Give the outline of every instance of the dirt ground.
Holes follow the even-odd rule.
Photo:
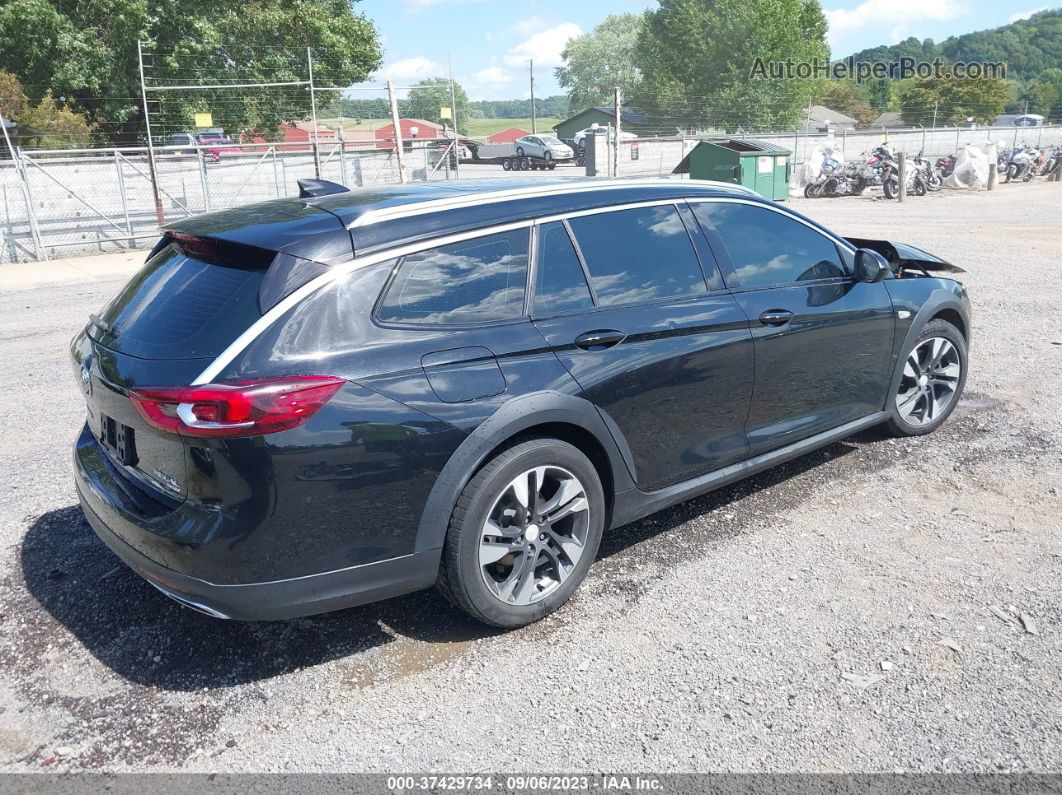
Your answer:
[[[114,277],[18,290],[0,280],[0,419],[0,770],[389,771],[1062,771],[1062,542],[1059,519],[1062,503],[1062,236],[1058,224],[1062,185],[1039,182],[977,194],[939,193],[900,204],[870,197],[793,202],[796,207],[843,233],[909,241],[964,267],[975,311],[967,392],[949,423],[930,437],[899,441],[872,431],[609,534],[587,582],[570,604],[538,625],[514,632],[494,633],[467,620],[430,591],[321,617],[269,625],[216,621],[171,603],[126,568],[96,539],[80,515],[71,478],[70,449],[84,412],[65,349],[76,330],[122,283]]]

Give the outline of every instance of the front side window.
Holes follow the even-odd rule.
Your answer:
[[[671,204],[614,211],[573,218],[569,222],[587,266],[598,303],[603,306],[631,304],[664,298],[694,295],[708,292],[692,242],[676,207]]]
[[[429,324],[466,324],[517,319],[523,315],[528,253],[529,230],[520,229],[472,239],[411,254],[402,259],[377,311],[377,319],[383,322]]]
[[[801,282],[844,277],[846,272],[835,243],[825,236],[797,220],[775,211],[742,203],[706,202],[693,205],[694,213],[701,224],[715,229],[730,256],[734,272],[727,280],[729,287],[750,288],[783,285]]]

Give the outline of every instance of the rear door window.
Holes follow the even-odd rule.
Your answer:
[[[274,253],[248,247],[226,247],[224,263],[211,260],[209,247],[201,246],[195,252],[172,242],[153,255],[143,268],[89,325],[88,334],[103,346],[135,357],[149,359],[214,358],[261,316],[258,299],[259,289]]]
[[[529,230],[525,228],[476,238],[411,254],[403,258],[377,309],[376,319],[385,323],[412,324],[459,325],[518,319],[523,316],[528,258]]]
[[[539,316],[558,314],[593,307],[593,301],[579,259],[563,222],[550,222],[539,227],[536,260],[536,285],[534,305],[534,315]]]
[[[571,218],[569,222],[587,266],[598,304],[603,306],[631,304],[665,298],[696,295],[708,292],[705,280],[690,237],[676,207],[669,205],[640,207]]]

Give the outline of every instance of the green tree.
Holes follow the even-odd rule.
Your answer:
[[[949,73],[942,77],[914,78],[894,83],[891,108],[900,112],[905,123],[915,125],[919,124],[929,126],[936,120],[937,125],[964,125],[971,116],[976,124],[990,124],[1004,109],[1008,101],[1009,93],[1007,82],[998,78],[954,78]]]
[[[31,101],[26,95],[21,84],[15,76],[0,70],[0,113],[17,123],[40,133],[27,140],[21,138],[17,145],[51,149],[85,147],[93,142],[94,128],[82,115],[62,106],[47,92],[36,102]],[[5,144],[0,149],[7,156]]]
[[[824,80],[749,79],[757,59],[769,62],[816,62],[827,58],[826,22],[818,0],[660,0],[660,9],[646,11],[643,31],[639,39],[637,64],[643,77],[636,104],[675,122],[677,127],[695,130],[701,128],[787,129],[798,122],[809,98],[821,93]]]
[[[452,105],[450,82],[447,78],[437,77],[422,80],[410,89],[408,97],[402,104],[402,112],[404,116],[422,119],[452,127],[453,121],[441,119],[441,109]],[[456,120],[459,129],[469,117],[469,103],[464,89],[455,81],[453,95],[456,102]]]
[[[364,16],[352,12],[354,0],[249,0],[235,5],[212,0],[184,0],[179,3],[148,3],[143,0],[82,0],[76,4],[59,0],[7,0],[0,8],[0,67],[14,73],[24,84],[31,99],[40,99],[49,91],[77,104],[115,142],[133,142],[145,129],[137,63],[137,42],[145,40],[149,74],[160,83],[243,83],[303,80],[307,78],[306,47],[313,47],[316,83],[343,86],[364,79],[380,65],[380,49],[375,28]],[[219,91],[169,92],[157,107],[161,129],[190,125],[192,111],[220,109],[229,127],[273,129],[278,121],[307,116],[310,104],[306,90],[244,89]],[[318,100],[326,104],[331,98],[323,94]]]
[[[554,71],[560,86],[567,90],[569,112],[574,114],[593,106],[611,105],[614,97],[613,89],[619,86],[623,97],[634,97],[640,88],[641,74],[636,64],[638,41],[643,25],[643,17],[629,13],[608,16],[589,33],[569,40],[562,54],[566,64]]]
[[[869,125],[880,114],[866,100],[854,83],[847,81],[830,80],[827,84],[821,99],[820,104],[843,113],[857,120],[860,126]]]

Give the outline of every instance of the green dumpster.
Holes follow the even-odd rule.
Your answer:
[[[688,173],[692,179],[706,179],[740,184],[769,199],[784,200],[788,194],[791,166],[791,151],[783,147],[762,141],[739,139],[700,141],[673,171],[673,173]]]

